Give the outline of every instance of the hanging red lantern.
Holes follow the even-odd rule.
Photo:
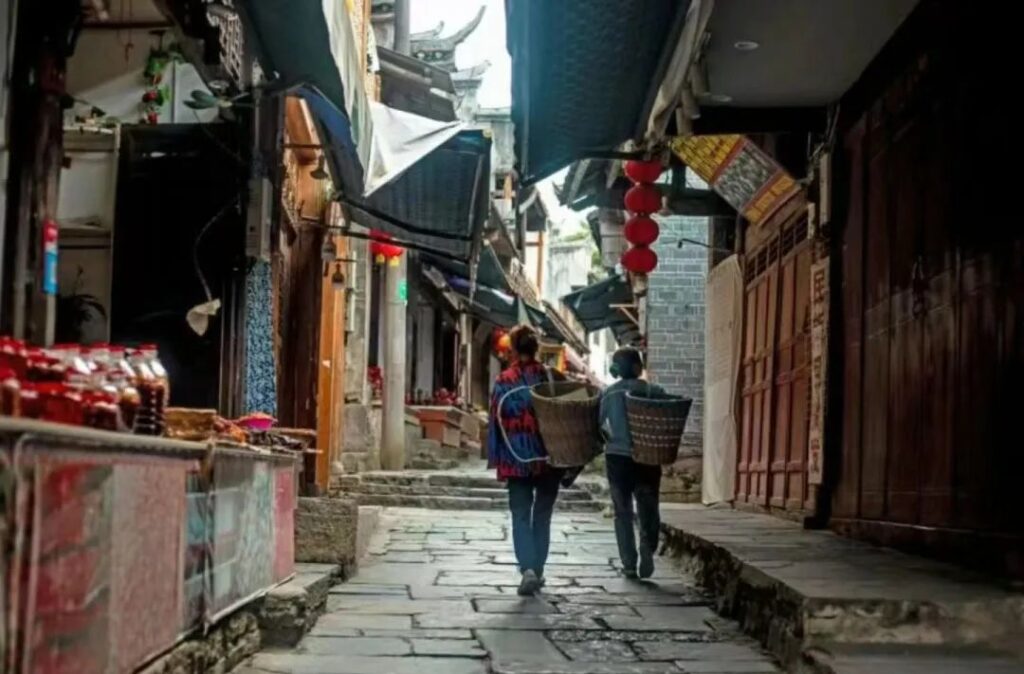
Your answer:
[[[626,209],[636,214],[643,214],[645,215],[657,212],[662,208],[661,194],[657,187],[649,184],[637,184],[632,187],[626,192],[625,199],[625,203]]]
[[[652,183],[656,182],[663,172],[663,167],[660,161],[652,160],[643,161],[641,160],[630,160],[625,162],[624,169],[625,174],[635,183]]]
[[[638,274],[647,274],[654,270],[657,265],[658,259],[656,253],[651,249],[645,246],[637,246],[626,251],[621,258],[621,263],[627,271]]]
[[[511,348],[511,339],[508,331],[502,328],[496,328],[492,333],[492,350],[495,356],[502,360],[506,358],[510,352]]]
[[[377,231],[373,231],[369,234],[372,238],[370,244],[370,252],[377,264],[382,264],[386,261],[395,266],[398,262],[398,258],[404,253],[404,248],[395,244],[389,242],[393,238],[385,233]]]
[[[626,223],[624,227],[624,236],[627,242],[634,245],[643,246],[648,246],[656,241],[660,233],[659,225],[651,217],[644,215],[637,215],[630,218]]]

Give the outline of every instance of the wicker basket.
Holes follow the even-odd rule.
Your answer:
[[[633,459],[638,463],[648,465],[669,465],[674,463],[677,459],[683,433],[693,399],[665,394],[653,395],[643,392],[635,392],[626,394],[626,407],[633,447]]]
[[[585,466],[595,457],[599,446],[598,415],[600,393],[597,388],[586,384],[573,382],[550,382],[534,385],[531,390],[534,410],[539,424],[539,430],[549,455],[549,465],[562,468]]]

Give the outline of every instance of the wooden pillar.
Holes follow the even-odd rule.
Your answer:
[[[317,397],[317,447],[322,451],[317,460],[317,482],[322,491],[328,489],[331,472],[337,472],[334,465],[339,462],[343,433],[345,374],[345,290],[334,285],[334,274],[344,265],[338,262],[328,264],[322,282],[322,299],[320,317],[320,340]],[[334,240],[339,258],[346,258],[346,238],[335,235]]]
[[[43,234],[47,223],[56,224],[59,182],[63,158],[63,119],[62,98],[65,93],[66,60],[71,51],[75,34],[72,28],[78,19],[79,5],[68,0],[57,3],[21,3],[12,87],[11,178],[12,191],[7,221],[10,232],[5,243],[13,249],[14,262],[5,279],[9,317],[5,315],[5,324],[15,335],[42,344],[52,343],[55,324],[56,277],[52,275],[52,283],[46,283]],[[55,275],[55,266],[51,263],[51,274]]]

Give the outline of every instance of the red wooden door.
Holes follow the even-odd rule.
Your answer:
[[[738,453],[736,502],[798,512],[814,505],[808,498],[806,473],[809,400],[809,347],[810,249],[805,221],[787,225],[749,256],[745,275],[746,291],[741,398],[741,433]]]
[[[806,469],[807,465],[810,393],[809,384],[810,334],[810,285],[811,249],[807,236],[806,221],[801,221],[797,226],[784,228],[780,244],[779,298],[775,352],[776,362],[774,404],[774,434],[769,472],[769,506],[794,511],[814,508],[808,497]]]
[[[772,375],[775,351],[775,324],[778,282],[777,237],[748,258],[744,323],[742,402],[741,414],[742,424],[737,466],[737,501],[764,506],[768,503],[768,489],[767,468],[769,452],[772,393]]]

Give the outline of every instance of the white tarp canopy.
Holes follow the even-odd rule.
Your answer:
[[[460,121],[442,122],[411,113],[397,110],[377,102],[370,101],[370,110],[373,127],[373,138],[370,159],[364,175],[364,197],[368,197],[380,188],[394,180],[412,166],[451,139],[465,127]]]

